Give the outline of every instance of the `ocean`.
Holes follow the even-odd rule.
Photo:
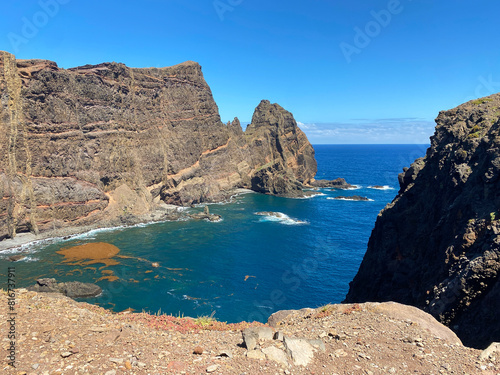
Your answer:
[[[245,321],[266,321],[270,314],[278,310],[320,306],[342,301],[365,253],[368,240],[378,214],[396,195],[399,188],[397,177],[404,167],[408,167],[417,158],[425,155],[428,145],[315,145],[318,168],[317,179],[345,178],[350,184],[357,185],[357,190],[343,190],[320,189],[321,195],[305,199],[293,199],[269,196],[253,193],[241,194],[228,203],[209,205],[210,212],[222,215],[221,222],[193,221],[164,222],[127,228],[95,231],[66,240],[32,246],[26,259],[15,263],[8,262],[7,257],[17,252],[0,253],[0,275],[6,281],[6,268],[15,264],[17,287],[32,285],[39,277],[53,277],[60,281],[95,282],[104,289],[101,296],[84,300],[118,312],[130,308],[139,311],[196,317],[211,315],[220,321],[232,322]],[[114,258],[116,264],[73,264],[56,252],[64,248],[95,242],[109,243],[119,248],[119,257]],[[368,201],[337,200],[332,197],[354,195],[368,197]],[[152,267],[152,262],[157,262],[160,267]],[[372,186],[384,186],[377,190]],[[275,215],[263,214],[274,211]]]

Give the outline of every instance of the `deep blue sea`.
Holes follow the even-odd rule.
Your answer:
[[[369,237],[379,211],[396,196],[399,187],[397,177],[404,167],[425,154],[428,145],[315,145],[318,168],[317,179],[332,179],[341,177],[360,188],[356,190],[342,191],[320,190],[323,195],[307,199],[281,198],[252,193],[237,196],[231,203],[210,205],[210,212],[222,215],[223,220],[216,223],[201,221],[186,221],[159,223],[124,229],[96,231],[64,241],[31,247],[30,256],[25,260],[15,263],[18,287],[32,285],[38,277],[54,277],[59,281],[72,281],[97,282],[104,290],[102,296],[85,300],[119,312],[129,307],[138,311],[161,312],[194,317],[213,314],[220,321],[266,321],[269,315],[278,310],[319,306],[342,301],[365,253]],[[91,242],[104,242],[114,244],[126,258],[116,258],[119,264],[110,266],[100,264],[78,267],[63,263],[63,256],[56,253],[59,249]],[[368,201],[333,200],[338,195],[359,195],[372,199]],[[5,258],[10,254],[0,254],[0,273],[4,279],[7,266],[12,264]],[[257,215],[261,210],[283,213],[281,218]],[[111,271],[120,278],[115,281],[97,280]],[[385,186],[384,190],[372,189],[373,185]],[[153,268],[151,262],[158,262],[161,267]]]

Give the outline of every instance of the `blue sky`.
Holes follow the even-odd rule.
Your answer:
[[[468,100],[500,91],[499,2],[495,0],[342,0],[281,1],[243,0],[152,0],[132,1],[25,0],[3,2],[0,17],[0,49],[13,53],[19,58],[41,58],[55,60],[63,68],[109,61],[122,62],[133,67],[170,66],[189,59],[199,62],[213,93],[224,122],[238,116],[242,122],[250,121],[254,109],[261,99],[268,99],[290,110],[313,143],[427,143],[434,127],[433,120],[441,110],[450,109]]]

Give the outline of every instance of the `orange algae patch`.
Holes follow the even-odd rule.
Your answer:
[[[89,243],[59,250],[57,253],[65,256],[64,262],[72,262],[76,265],[87,265],[99,263],[102,263],[106,266],[110,266],[119,264],[115,259],[111,259],[119,253],[119,248],[109,243],[97,242],[99,243]]]
[[[113,271],[111,270],[102,270],[101,273],[104,274],[112,275],[113,273]]]
[[[150,270],[146,270],[145,273],[151,273],[154,271]]]
[[[79,272],[81,276],[83,273],[84,272],[80,269],[75,269],[73,270],[72,270],[66,273],[67,276],[73,276],[75,272]]]
[[[244,279],[244,281],[246,281],[250,278],[256,278],[256,276],[246,275]]]
[[[111,282],[115,281],[119,279],[117,276],[113,275],[106,275],[108,276],[103,276],[96,280],[96,282],[103,280],[107,280]]]

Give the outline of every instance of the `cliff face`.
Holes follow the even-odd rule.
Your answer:
[[[54,62],[43,60],[17,60],[10,53],[0,52],[0,196],[0,239],[14,236],[16,232],[44,230],[59,227],[91,223],[125,214],[144,214],[151,211],[159,201],[184,205],[224,199],[234,187],[254,188],[258,192],[287,195],[294,194],[317,173],[313,149],[289,112],[264,100],[259,106],[248,131],[244,133],[237,119],[227,125],[222,123],[210,89],[203,77],[200,65],[194,62],[186,62],[172,67],[138,69],[115,63],[108,63],[61,70]]]
[[[291,113],[283,110],[278,104],[272,104],[268,101],[262,101],[256,109],[253,116],[251,124],[247,127],[245,134],[247,143],[253,151],[251,157],[254,165],[260,165],[259,170],[254,173],[251,179],[251,189],[260,192],[269,192],[280,195],[301,193],[302,183],[308,184],[313,180],[317,170],[317,165],[314,156],[314,150],[304,133],[299,129]]]
[[[466,103],[454,109],[440,113],[436,121],[436,130],[425,158],[416,160],[399,178],[401,188],[396,198],[380,213],[369,241],[367,252],[346,298],[346,302],[381,301],[391,300],[414,305],[424,309],[455,330],[465,344],[482,347],[493,341],[500,341],[500,321],[497,316],[500,309],[500,133],[500,93],[489,97]]]

